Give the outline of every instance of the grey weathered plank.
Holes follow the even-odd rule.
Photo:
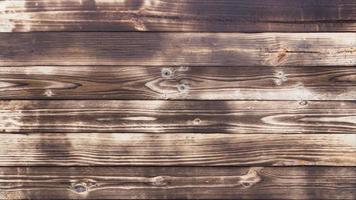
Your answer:
[[[1,167],[0,172],[0,197],[4,199],[299,199],[356,199],[356,168],[346,167],[320,167],[316,168],[304,167],[268,167],[264,168],[254,167],[249,168],[223,167],[196,167],[192,168],[180,167],[159,168],[155,167],[74,167],[67,168],[49,167],[33,167]]]
[[[124,99],[135,100],[147,99],[158,100],[170,99],[215,100],[356,100],[356,67],[276,67],[272,68],[264,67],[152,67],[127,66],[123,67],[115,66],[71,66],[67,67],[61,66],[29,66],[25,67],[0,67],[0,99]]]
[[[0,131],[9,133],[50,132],[106,132],[173,133],[178,132],[223,133],[266,133],[270,134],[277,133],[356,133],[356,102],[352,101],[226,101],[127,101],[81,100],[79,101],[0,101]]]
[[[0,4],[0,32],[56,31],[216,31],[263,32],[270,31],[274,32],[307,31],[356,31],[356,3],[352,0],[252,0],[152,0],[125,0],[121,1],[109,0],[1,0]]]
[[[356,33],[257,33],[253,34],[233,33],[135,33],[92,32],[80,33],[56,33],[39,32],[35,33],[0,33],[0,66],[48,65],[130,65],[163,66],[167,67],[176,66],[297,66],[356,66]]]
[[[155,166],[159,167],[166,166],[315,166],[356,166],[356,134],[219,134],[179,133],[173,134],[135,133],[51,133],[11,134],[1,133],[0,138],[0,166],[131,166]]]

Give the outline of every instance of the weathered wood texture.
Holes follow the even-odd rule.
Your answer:
[[[54,168],[24,168],[20,167],[6,168],[2,167],[0,171],[0,197],[7,199],[299,199],[356,199],[356,168],[344,167],[337,168],[327,167],[310,168],[306,167],[300,168],[292,167],[284,168],[280,167],[266,168],[231,168],[220,167],[188,168],[182,167],[178,168],[136,167],[100,167],[92,168],[88,167]]]
[[[356,68],[350,67],[275,67],[271,68],[265,67],[145,67],[128,66],[124,67],[114,66],[110,67],[106,66],[73,66],[69,67],[59,66],[29,66],[27,67],[0,67],[0,99],[129,99],[143,100],[148,99],[169,99],[216,100],[356,100]]]
[[[210,134],[186,133],[168,134],[96,133],[55,133],[11,134],[1,133],[0,138],[0,166],[121,166],[222,166],[328,166],[356,166],[356,134]]]
[[[171,133],[180,132],[221,133],[339,133],[356,134],[356,101],[350,101],[264,101],[103,101],[80,101],[0,101],[0,131],[17,133],[42,132],[120,132]]]
[[[356,199],[356,0],[0,0],[0,199],[352,199]]]
[[[215,31],[237,31],[241,32],[271,31],[275,32],[279,31],[356,31],[356,2],[352,0],[238,0],[124,0],[117,1],[112,0],[1,0],[0,4],[0,32],[56,31]]]
[[[267,66],[356,66],[356,33],[258,33],[254,34],[232,33],[137,33],[128,33],[98,32],[94,33],[0,33],[0,66],[47,65],[118,65],[175,66]]]

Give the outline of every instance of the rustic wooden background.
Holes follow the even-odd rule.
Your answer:
[[[0,199],[352,199],[356,199],[356,0],[0,0]]]

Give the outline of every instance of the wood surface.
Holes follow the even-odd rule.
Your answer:
[[[66,168],[50,167],[1,167],[0,172],[0,197],[11,199],[223,199],[270,199],[346,199],[354,200],[356,196],[356,173],[355,168],[343,167],[268,167],[264,168],[258,167],[244,168],[230,167],[113,167],[70,167]]]
[[[52,65],[116,65],[149,66],[163,66],[167,67],[178,66],[243,66],[247,67],[266,66],[356,66],[356,33],[257,33],[253,34],[239,33],[156,33],[124,32],[120,33],[114,32],[98,32],[82,33],[68,32],[58,33],[39,32],[35,33],[0,33],[0,66]]]
[[[1,0],[0,5],[0,31],[7,32],[52,31],[199,31],[222,32],[232,31],[239,32],[261,32],[324,31],[356,31],[356,2],[352,0],[118,0]]]
[[[356,100],[356,68],[346,67],[276,67],[272,68],[264,67],[174,67],[110,66],[27,66],[25,67],[0,67],[0,99],[94,99],[107,99],[144,100],[148,99],[157,100],[286,100]]]
[[[356,0],[0,0],[0,200],[32,199],[36,200],[59,199],[287,199],[311,200],[328,199],[356,200]]]
[[[2,134],[0,136],[0,166],[154,166],[158,167],[167,166],[284,166],[351,166],[356,167],[356,134],[218,134],[178,133],[174,134],[134,133],[40,133],[20,134]]]
[[[356,134],[356,101],[350,101],[246,101],[123,101],[87,100],[85,101],[0,101],[0,131],[7,133],[56,132],[68,133],[73,132],[102,132],[153,133],[174,133],[178,132],[190,133],[194,132],[203,133],[262,133],[267,134],[282,133],[315,133]]]

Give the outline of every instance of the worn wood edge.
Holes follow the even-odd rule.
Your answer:
[[[35,100],[45,99],[66,100],[74,99],[78,100],[91,99],[122,100],[296,100],[300,101],[317,100],[356,100],[356,86],[355,82],[356,67],[275,67],[271,68],[263,67],[226,67],[222,66],[210,67],[189,67],[127,66],[33,66],[19,67],[9,66],[0,68],[0,82],[3,86],[0,90],[0,99]]]
[[[100,133],[58,133],[22,134],[2,134],[0,136],[0,166],[131,166],[239,166],[356,166],[356,134],[210,134],[188,133],[164,134]]]
[[[103,199],[180,199],[184,198],[205,199],[217,198],[222,199],[348,199],[355,199],[355,195],[356,167],[235,167],[164,167],[160,168],[154,167],[70,167],[66,168],[50,167],[0,167],[0,198],[5,199],[92,199],[98,198]]]

